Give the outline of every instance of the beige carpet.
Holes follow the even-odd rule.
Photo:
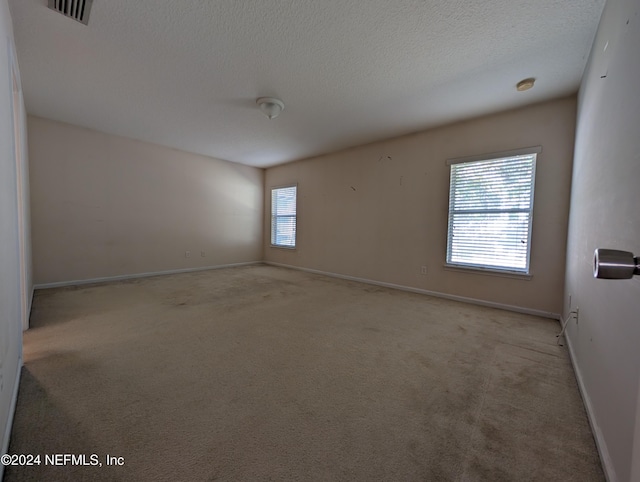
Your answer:
[[[251,266],[75,288],[38,291],[35,296],[31,330],[25,334],[25,362],[9,453],[54,454],[97,454],[104,465],[106,454],[124,457],[125,466],[50,466],[6,468],[6,481],[41,480],[168,480],[203,481],[217,480],[508,481],[596,481],[605,480],[566,350],[555,345],[558,322],[269,266]]]

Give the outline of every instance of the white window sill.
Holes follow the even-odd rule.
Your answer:
[[[289,250],[294,250],[297,248],[294,246],[274,245],[273,245],[273,244],[269,246],[272,248],[284,249]]]
[[[531,280],[533,276],[529,273],[496,269],[475,267],[449,264],[445,264],[444,267],[447,270],[472,274],[488,275],[508,278],[526,280]]]

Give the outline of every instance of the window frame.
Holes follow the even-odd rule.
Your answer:
[[[447,221],[447,231],[445,262],[445,268],[457,271],[465,271],[519,278],[531,279],[531,244],[533,229],[533,222],[535,198],[535,184],[538,156],[542,151],[541,145],[527,148],[456,158],[447,160],[446,163],[449,168],[449,181]],[[451,189],[452,185],[453,165],[486,161],[495,161],[512,157],[524,156],[533,155],[530,201],[527,233],[528,238],[525,268],[521,269],[516,267],[502,267],[470,263],[451,262],[452,249],[451,224],[454,213],[451,208],[453,202]],[[519,209],[505,209],[503,213],[516,212],[527,212]],[[491,212],[502,212],[493,210]]]
[[[297,204],[298,184],[296,183],[281,185],[271,187],[270,192],[270,247],[274,248],[294,250],[297,248],[297,217],[298,208]],[[295,188],[295,215],[278,215],[273,213],[273,201],[274,191],[285,189],[289,189],[291,188]],[[293,246],[280,244],[274,244],[274,226],[276,226],[273,220],[278,218],[294,218],[295,230],[293,240]]]

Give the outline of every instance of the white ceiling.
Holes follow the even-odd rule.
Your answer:
[[[264,167],[402,134],[457,120],[565,95],[577,91],[605,0],[134,0],[94,0],[88,27],[46,8],[47,0],[10,0],[26,107],[31,114],[249,165]],[[254,102],[261,96],[277,96],[285,102],[285,111],[275,120],[266,119]],[[515,89],[516,82],[530,76],[538,78],[534,89],[520,94]]]

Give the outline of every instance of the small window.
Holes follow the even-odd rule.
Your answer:
[[[288,186],[290,187],[275,188],[271,190],[271,245],[277,247],[295,248],[296,244],[296,206],[297,186]]]
[[[451,161],[447,252],[446,263],[451,266],[515,272],[529,274],[530,245],[533,207],[536,153],[539,149],[529,149],[501,157]]]

